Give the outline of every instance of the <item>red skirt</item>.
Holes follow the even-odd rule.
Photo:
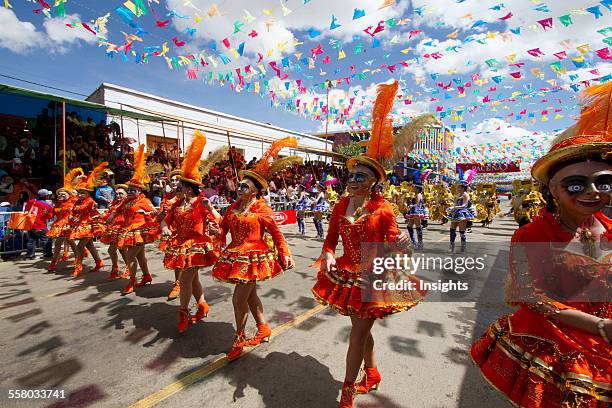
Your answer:
[[[599,408],[610,407],[612,402],[612,347],[600,337],[566,326],[561,327],[544,316],[526,309],[522,309],[513,315],[502,317],[489,327],[484,335],[471,346],[471,358],[480,367],[481,373],[492,386],[510,399],[516,405],[527,408],[573,407],[586,408]]]
[[[117,246],[121,248],[126,247],[130,247],[142,244],[150,243],[160,238],[161,232],[159,223],[153,221],[144,224],[137,228],[133,229],[122,229],[117,236]]]
[[[220,256],[212,271],[213,278],[221,281],[235,284],[266,280],[276,277],[284,271],[278,260],[275,250],[271,249],[265,250],[251,250],[244,254],[238,250],[226,249]]]
[[[320,303],[329,307],[346,316],[354,316],[361,319],[383,318],[389,315],[408,310],[417,305],[423,298],[426,292],[417,290],[384,290],[377,291],[370,290],[370,283],[366,283],[362,278],[361,272],[354,272],[342,268],[342,258],[338,258],[336,261],[339,268],[329,272],[319,271],[317,281],[311,291],[316,300]],[[410,276],[405,279],[412,281],[418,289],[419,281],[414,276]]]
[[[165,257],[163,262],[165,268],[173,270],[178,269],[184,270],[193,267],[207,267],[213,265],[217,260],[219,256],[219,252],[211,242],[199,242],[195,240],[187,240],[181,243],[175,243],[170,239],[166,241]]]

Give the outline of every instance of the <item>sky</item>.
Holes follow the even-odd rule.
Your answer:
[[[320,85],[329,79],[335,80],[330,91],[330,130],[368,127],[377,83],[398,79],[401,87],[394,109],[394,121],[401,123],[420,113],[437,112],[457,136],[457,144],[466,146],[513,141],[540,141],[569,126],[578,111],[577,91],[612,72],[605,49],[612,34],[610,1],[468,0],[356,0],[141,0],[145,14],[126,12],[124,1],[66,0],[64,17],[55,6],[56,1],[7,0],[0,9],[0,74],[45,84],[86,95],[94,91],[101,82],[109,82],[169,98],[311,134],[324,131],[326,91]],[[169,61],[158,55],[167,46],[167,57],[193,56],[193,60],[169,70]],[[0,82],[35,89],[42,88],[0,76]]]

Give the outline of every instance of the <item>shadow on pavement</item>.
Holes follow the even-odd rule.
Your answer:
[[[287,354],[276,352],[272,352],[262,358],[252,353],[227,367],[221,374],[228,378],[231,385],[236,387],[233,396],[234,403],[245,396],[244,392],[247,387],[255,388],[262,398],[262,406],[269,408],[336,407],[342,386],[342,382],[335,380],[330,373],[329,368],[311,356],[304,356],[294,352]]]

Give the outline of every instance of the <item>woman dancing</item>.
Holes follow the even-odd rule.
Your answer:
[[[408,223],[408,233],[413,245],[417,249],[423,249],[423,235],[422,220],[427,220],[429,217],[429,210],[424,201],[423,188],[423,183],[427,178],[431,170],[427,170],[421,174],[418,182],[414,184],[415,191],[415,195],[412,199],[412,202],[405,216]],[[414,233],[415,229],[417,237],[415,241]]]
[[[126,254],[124,249],[119,250],[117,246],[117,241],[124,223],[124,217],[122,211],[117,211],[121,209],[121,205],[127,197],[127,190],[128,186],[125,184],[117,184],[114,186],[115,192],[115,198],[110,204],[105,216],[101,218],[107,225],[106,229],[100,240],[101,242],[109,245],[108,250],[112,265],[111,272],[107,280],[114,280],[123,277],[119,273],[118,251],[122,257],[127,266],[126,258]],[[129,269],[126,265],[126,273],[123,274],[124,277],[129,277]]]
[[[160,235],[160,226],[155,217],[157,211],[151,202],[142,192],[146,187],[148,179],[145,169],[144,145],[140,145],[134,157],[134,173],[132,177],[127,183],[127,198],[116,211],[124,216],[124,221],[118,236],[117,247],[125,251],[127,264],[130,271],[130,280],[127,286],[123,289],[122,294],[126,295],[134,292],[134,290],[152,282],[152,278],[148,266],[145,249],[145,245],[158,239]],[[139,264],[143,274],[141,281],[136,283],[137,266]]]
[[[168,184],[172,190],[163,196],[161,202],[159,212],[156,217],[156,220],[161,223],[162,233],[162,237],[160,241],[159,249],[164,253],[168,247],[168,239],[172,234],[171,228],[164,221],[164,220],[173,204],[182,199],[182,192],[179,191],[181,170],[173,170],[168,175],[169,180]],[[180,296],[180,269],[174,269],[175,278],[173,286],[167,297],[168,302],[175,299]]]
[[[231,242],[223,251],[219,259],[213,268],[212,274],[215,279],[235,284],[233,299],[236,327],[236,332],[231,350],[228,354],[228,358],[231,362],[240,356],[245,346],[255,346],[270,338],[271,332],[270,328],[266,323],[262,303],[257,293],[256,282],[276,277],[282,272],[293,267],[294,262],[281,232],[272,217],[274,211],[263,201],[262,194],[268,187],[268,180],[277,172],[290,165],[296,160],[291,156],[271,163],[284,147],[297,147],[297,141],[293,138],[285,138],[274,142],[253,169],[239,171],[240,182],[238,186],[238,200],[226,210],[220,226],[221,237],[224,238],[228,231],[231,235]],[[245,333],[249,310],[255,319],[257,326],[257,332],[253,338],[247,339]],[[263,237],[265,231],[271,234],[275,249],[270,248]]]
[[[76,193],[75,187],[78,181],[78,177],[83,175],[83,171],[80,167],[70,171],[64,178],[64,186],[56,191],[57,198],[57,202],[53,209],[55,217],[55,219],[50,229],[47,233],[48,237],[54,239],[54,245],[53,257],[48,267],[48,271],[55,271],[58,262],[68,260],[66,252],[64,253],[64,257],[60,258],[61,250],[67,245],[71,247],[76,260],[77,256],[77,244],[70,238],[73,228],[69,220],[71,212],[77,199],[73,193]]]
[[[466,229],[468,228],[468,222],[472,220],[476,217],[476,212],[468,193],[469,183],[475,175],[475,171],[469,170],[464,174],[465,178],[459,181],[456,194],[454,198],[454,205],[448,209],[448,218],[451,222],[450,231],[450,249],[453,253],[455,249],[455,243],[458,227],[461,243],[461,252],[465,252],[467,245]]]
[[[346,368],[340,403],[341,408],[352,408],[354,396],[377,388],[381,380],[374,352],[374,341],[371,330],[376,319],[407,310],[418,304],[424,294],[416,291],[401,291],[392,294],[376,292],[368,282],[372,282],[375,276],[368,266],[374,257],[378,256],[384,246],[398,252],[409,252],[410,239],[399,231],[391,204],[384,199],[377,184],[385,180],[384,160],[404,157],[405,149],[411,150],[423,126],[430,123],[438,123],[433,115],[424,115],[402,129],[396,140],[395,155],[393,151],[393,128],[389,117],[398,86],[395,81],[392,85],[382,83],[378,88],[378,94],[373,110],[373,125],[367,153],[352,158],[346,163],[349,170],[347,191],[349,196],[341,198],[334,207],[322,252],[316,264],[320,268],[312,293],[321,304],[327,305],[341,314],[350,317],[352,325],[346,359]],[[339,237],[343,240],[344,254],[336,259],[335,252]],[[366,252],[361,246],[367,243],[380,243]],[[359,368],[364,364],[362,380],[356,383]]]
[[[168,269],[179,271],[180,283],[180,304],[178,312],[178,331],[184,333],[190,324],[196,323],[208,314],[209,307],[205,299],[202,285],[200,281],[198,271],[200,267],[212,266],[219,256],[219,246],[208,233],[209,224],[218,224],[222,218],[212,206],[209,201],[199,190],[202,185],[202,174],[199,169],[200,160],[206,141],[205,136],[197,130],[183,160],[180,176],[180,186],[181,198],[171,206],[165,219],[165,223],[169,229],[165,232],[174,231],[167,241],[164,260],[164,266]],[[192,316],[189,311],[189,303],[192,295],[197,302],[197,312]],[[212,167],[205,163],[207,172]],[[224,154],[229,150],[223,147]]]
[[[72,229],[70,240],[78,240],[77,252],[73,274],[73,277],[77,277],[83,272],[83,260],[86,249],[92,255],[95,261],[95,268],[90,272],[96,272],[102,269],[104,263],[100,257],[96,248],[93,243],[93,239],[101,236],[104,232],[104,226],[100,221],[96,203],[91,196],[108,163],[104,162],[99,165],[87,176],[80,176],[80,180],[76,186],[77,194],[77,198],[72,209],[69,219]]]

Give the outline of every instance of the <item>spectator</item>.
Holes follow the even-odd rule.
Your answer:
[[[33,229],[27,232],[27,252],[26,259],[34,259],[36,247],[40,242],[44,248],[44,258],[52,258],[52,241],[48,239],[46,235],[48,230],[47,225],[47,221],[54,217],[53,207],[45,201],[52,193],[48,190],[42,189],[37,192],[38,198],[34,199],[28,201],[25,207],[26,212],[31,211],[37,216],[34,222]]]
[[[115,192],[113,187],[109,185],[110,179],[110,174],[106,173],[101,179],[101,185],[96,188],[95,191],[94,198],[98,205],[98,208],[105,209],[109,207],[110,203],[114,200],[115,196]]]
[[[8,175],[3,175],[0,179],[0,199],[5,200],[8,196],[9,194],[13,193],[13,189],[14,189],[13,185],[14,181],[13,178]]]

